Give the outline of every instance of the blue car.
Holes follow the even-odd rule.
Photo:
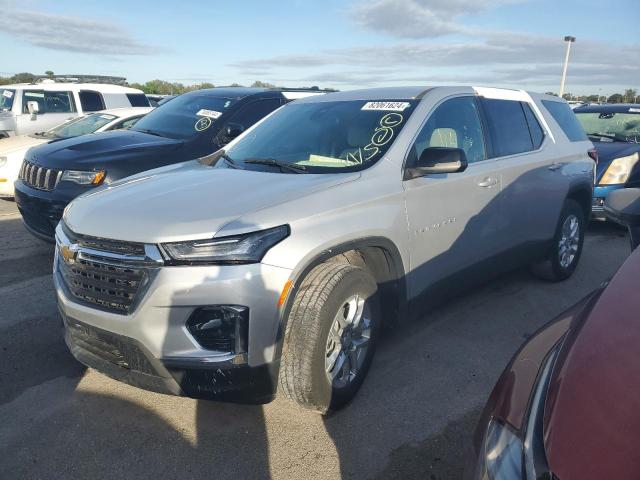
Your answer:
[[[621,188],[632,187],[640,187],[640,104],[605,104],[603,105],[589,105],[576,108],[574,112],[593,143],[598,153],[597,173],[592,210],[594,219],[605,220],[603,209],[604,202],[610,192]]]

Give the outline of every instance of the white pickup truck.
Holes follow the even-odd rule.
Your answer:
[[[148,99],[141,90],[109,84],[73,83],[57,83],[52,80],[45,80],[39,83],[6,85],[0,87],[0,138],[15,135],[22,135],[45,131],[70,119],[84,114],[108,109],[136,107],[149,107]]]

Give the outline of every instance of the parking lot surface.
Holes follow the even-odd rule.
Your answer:
[[[282,398],[264,406],[246,406],[208,402],[151,393],[114,381],[79,365],[66,350],[58,317],[51,277],[53,246],[32,238],[25,230],[14,203],[0,200],[0,479],[35,478],[149,478],[266,479],[399,478],[455,479],[461,476],[467,446],[478,415],[496,379],[513,353],[528,336],[612,275],[630,252],[624,231],[607,224],[592,224],[586,240],[583,258],[574,277],[561,284],[544,283],[531,277],[527,271],[517,271],[492,281],[398,329],[381,344],[368,377],[355,401],[343,410],[327,418],[302,410]]]

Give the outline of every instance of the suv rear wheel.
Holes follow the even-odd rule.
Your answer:
[[[570,277],[577,267],[581,254],[585,235],[586,223],[584,212],[579,203],[571,199],[567,199],[562,210],[550,251],[546,259],[532,266],[532,272],[539,277],[551,281],[561,281]]]
[[[380,317],[376,282],[365,269],[348,264],[334,263],[324,263],[314,268],[303,282],[295,297],[286,328],[280,376],[280,389],[290,398],[305,407],[323,413],[340,408],[353,398],[364,380],[372,359],[380,327]]]

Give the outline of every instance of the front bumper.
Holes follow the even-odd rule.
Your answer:
[[[607,219],[603,209],[604,203],[609,194],[613,191],[623,188],[626,188],[624,184],[620,185],[596,186],[594,192],[592,206],[592,219],[597,220],[603,221]]]
[[[21,180],[17,180],[14,184],[15,194],[15,200],[23,219],[23,221],[28,230],[36,236],[47,241],[53,242],[55,238],[55,229],[62,216],[64,209],[67,205],[74,197],[69,198],[58,194],[54,191],[41,191],[30,187],[24,184]]]
[[[55,254],[54,280],[59,308],[66,330],[66,339],[70,350],[79,361],[118,380],[146,389],[163,393],[208,399],[249,403],[264,403],[273,399],[276,389],[279,364],[278,351],[280,312],[277,304],[280,293],[290,275],[290,270],[263,264],[217,266],[163,266],[157,269],[130,314],[113,313],[80,303],[67,291],[58,268],[62,255]],[[229,304],[243,305],[249,307],[248,347],[246,353],[236,354],[206,350],[193,338],[186,327],[186,322],[196,309],[203,306]]]

